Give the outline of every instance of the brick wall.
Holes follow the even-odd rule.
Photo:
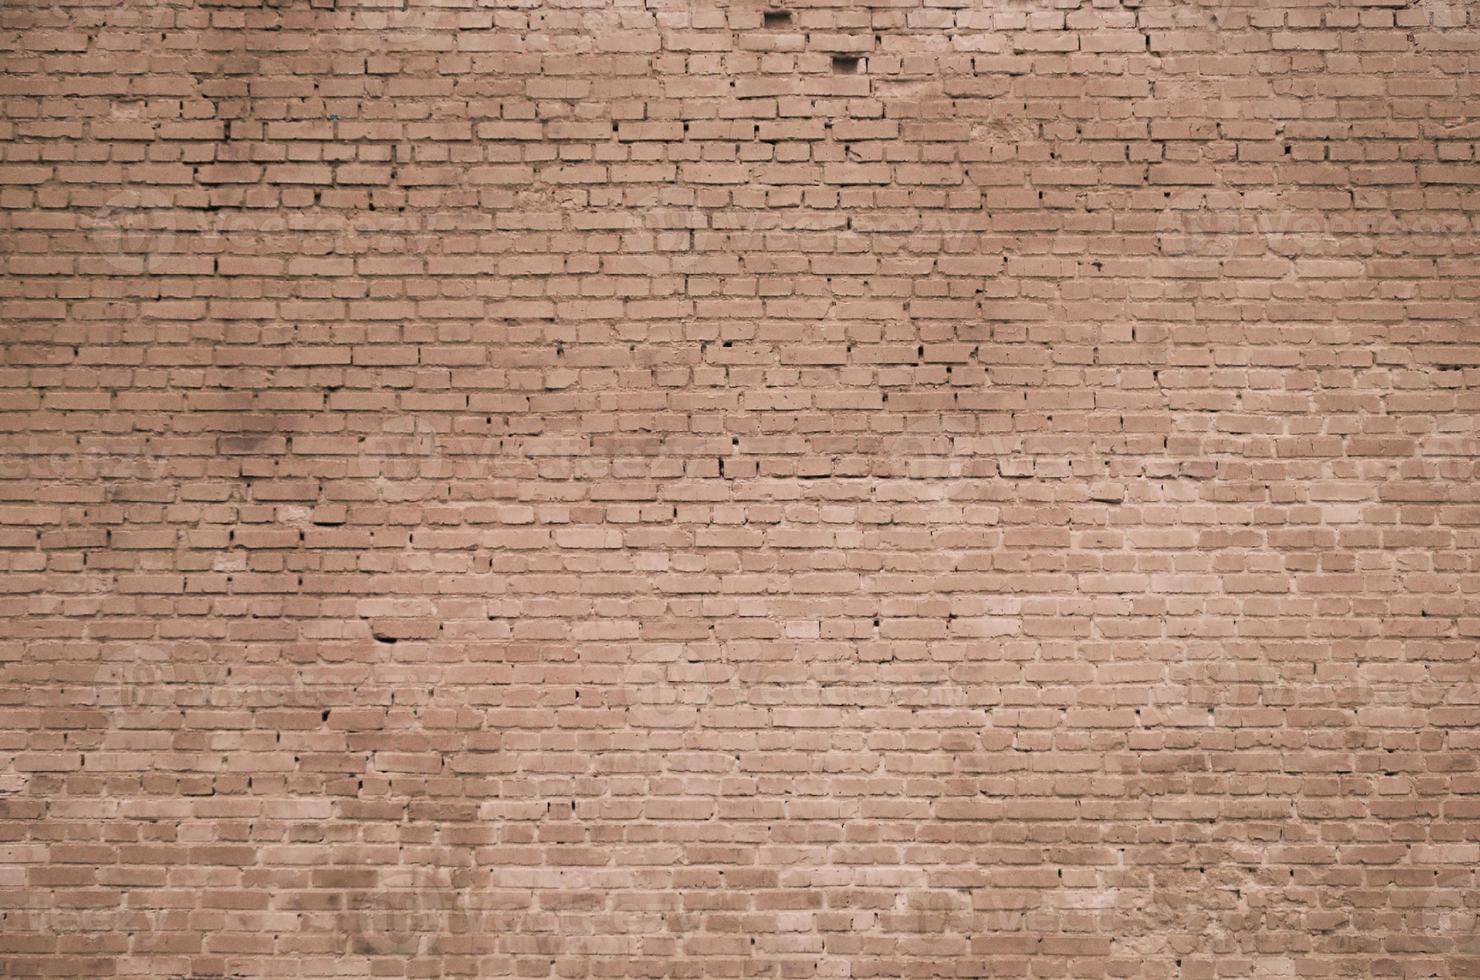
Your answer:
[[[1461,0],[688,0],[6,0],[0,10],[0,317],[0,975],[151,978],[508,977],[539,978],[1455,978],[1480,976],[1480,263],[1480,6]]]

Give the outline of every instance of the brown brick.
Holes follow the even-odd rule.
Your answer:
[[[96,6],[21,0],[5,6],[0,359],[0,975],[77,977],[1076,978],[1475,977],[1480,853],[1480,536],[1475,5],[1465,0],[1271,0],[1259,3],[891,0],[888,4],[443,4],[290,0]]]

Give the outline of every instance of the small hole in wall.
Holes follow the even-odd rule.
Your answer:
[[[841,74],[857,74],[860,64],[860,58],[853,55],[832,55],[832,68],[834,73]]]
[[[791,26],[792,20],[792,12],[783,10],[773,10],[763,12],[763,24],[766,29],[779,29]]]

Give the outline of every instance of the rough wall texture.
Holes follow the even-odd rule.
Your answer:
[[[6,0],[0,11],[4,345],[0,374],[0,974],[96,977],[1451,978],[1480,976],[1480,477],[1479,9],[1466,0],[1033,0],[731,1]]]

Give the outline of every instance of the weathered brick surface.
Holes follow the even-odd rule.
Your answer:
[[[0,8],[0,331],[0,975],[100,977],[1373,978],[1480,977],[1480,331],[1476,215],[1480,202],[1480,8],[1466,0],[802,0],[771,8],[741,0],[6,0]]]

